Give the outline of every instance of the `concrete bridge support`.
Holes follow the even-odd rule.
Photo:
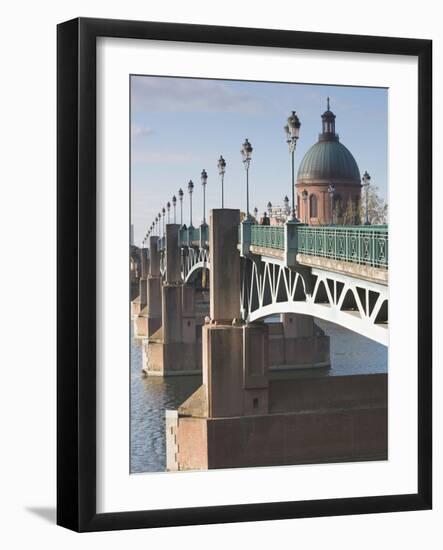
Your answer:
[[[131,302],[131,317],[134,319],[139,315],[141,311],[146,305],[146,281],[148,273],[149,267],[149,250],[146,248],[142,248],[140,252],[141,265],[141,269],[140,276],[138,283],[137,295]],[[132,293],[132,286],[131,291]]]
[[[306,315],[285,313],[280,315],[280,322],[272,323],[269,324],[269,336],[270,364],[273,370],[289,370],[295,368],[330,367],[329,342],[329,337],[316,325],[313,317]]]
[[[165,376],[169,375],[198,374],[201,370],[201,330],[207,310],[198,307],[204,297],[196,295],[195,289],[191,286],[183,285],[181,279],[181,262],[178,238],[179,225],[169,223],[166,227],[165,263],[164,283],[157,289],[153,284],[152,292],[153,307],[148,306],[149,315],[152,320],[159,318],[159,326],[153,322],[154,331],[148,330],[148,338],[143,344],[143,369],[147,374]]]
[[[210,322],[203,327],[203,385],[175,411],[168,411],[166,419],[167,470],[180,470],[275,465],[352,460],[383,459],[387,458],[387,380],[385,375],[328,377],[292,375],[286,379],[272,377],[269,368],[269,326],[264,323],[243,324],[239,321],[240,261],[237,243],[238,210],[213,210],[211,214],[210,233],[211,267],[210,278]],[[311,319],[303,317],[283,316],[282,323],[285,337],[295,342],[302,337],[313,343],[315,327]]]
[[[160,263],[160,255],[158,249],[158,237],[150,237],[149,242],[149,262],[147,265],[146,277],[141,279],[144,284],[143,293],[140,291],[140,304],[143,305],[138,316],[136,318],[134,324],[134,336],[140,338],[147,338],[158,330],[161,326],[161,286]]]

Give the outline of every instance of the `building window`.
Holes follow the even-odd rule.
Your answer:
[[[317,200],[317,196],[315,194],[311,194],[309,199],[310,215],[310,217],[315,218],[319,217],[318,216]]]

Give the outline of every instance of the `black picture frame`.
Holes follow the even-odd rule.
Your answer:
[[[432,503],[432,164],[432,42],[428,40],[229,27],[151,22],[79,18],[58,25],[57,96],[57,180],[58,184],[57,215],[58,246],[57,309],[57,412],[57,524],[78,531],[91,531],[311,517],[431,509]],[[351,52],[406,55],[418,58],[418,263],[418,490],[416,494],[252,504],[96,514],[96,195],[96,41],[98,37],[126,38]]]

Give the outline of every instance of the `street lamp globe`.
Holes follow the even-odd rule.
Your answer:
[[[203,169],[201,173],[201,181],[203,189],[203,218],[202,225],[206,225],[205,213],[206,207],[205,194],[205,190],[207,182],[208,177],[207,173],[205,169]]]
[[[289,199],[287,195],[284,198],[284,209],[286,216],[290,212],[289,207]]]
[[[176,224],[176,207],[177,199],[175,195],[174,194],[172,198],[173,214],[173,223]]]
[[[242,146],[241,153],[246,172],[246,221],[249,221],[250,217],[249,208],[249,168],[251,160],[252,154],[253,149],[251,144],[247,138],[246,139]]]
[[[251,144],[248,139],[247,137],[242,145],[241,153],[243,158],[243,162],[250,162],[252,155],[253,148]]]
[[[178,192],[180,204],[180,225],[183,226],[183,199],[184,193],[182,189],[180,188]]]
[[[287,134],[288,139],[295,140],[299,138],[300,129],[301,125],[300,121],[297,115],[296,116],[296,111],[292,111],[292,114],[288,117],[287,121],[288,123],[286,127],[285,125],[285,130]]]
[[[308,193],[306,189],[304,189],[302,193],[302,197],[304,205],[304,222],[307,223],[307,205]]]
[[[193,227],[192,220],[192,195],[194,187],[192,180],[190,180],[188,184],[188,190],[190,198],[190,228]]]
[[[222,155],[221,155],[218,161],[217,168],[218,166],[218,171],[221,178],[222,198],[222,208],[224,208],[224,176],[226,169],[226,162]]]
[[[293,222],[297,221],[296,218],[295,195],[295,177],[294,160],[297,141],[299,137],[301,124],[299,119],[294,110],[287,119],[287,123],[284,127],[284,131],[286,135],[286,141],[288,145],[291,156],[291,191],[292,201],[289,219]]]
[[[201,173],[201,181],[203,186],[206,185],[208,176],[206,171],[204,168]]]
[[[334,199],[335,191],[335,187],[331,182],[328,187],[328,192],[330,199],[331,222],[333,225],[334,223]]]
[[[217,164],[219,175],[224,175],[226,168],[226,162],[222,155],[221,155],[218,161],[218,164]]]
[[[362,178],[362,185],[365,189],[365,225],[370,225],[369,216],[369,188],[371,177],[367,171],[365,171]]]

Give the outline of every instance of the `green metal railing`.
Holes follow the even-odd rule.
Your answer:
[[[298,252],[300,253],[367,265],[380,268],[388,268],[388,226],[346,226],[324,227],[300,226],[298,230]]]
[[[388,225],[372,226],[309,226],[302,224],[297,224],[295,231],[295,238],[290,239],[293,244],[293,252],[303,254],[328,258],[336,260],[368,265],[379,268],[388,268]],[[285,250],[285,226],[266,226],[255,224],[250,224],[250,245],[265,248]],[[197,245],[200,241],[200,228],[180,229],[179,238],[179,246]],[[209,226],[204,229],[204,242],[209,238]],[[239,226],[239,243],[241,240],[241,226]]]
[[[194,228],[186,228],[180,229],[179,234],[179,246],[186,246],[194,244],[200,243],[200,227]]]
[[[285,236],[284,234],[284,226],[275,226],[257,225],[251,225],[251,245],[268,248],[280,249],[284,249],[285,244],[284,241]]]

